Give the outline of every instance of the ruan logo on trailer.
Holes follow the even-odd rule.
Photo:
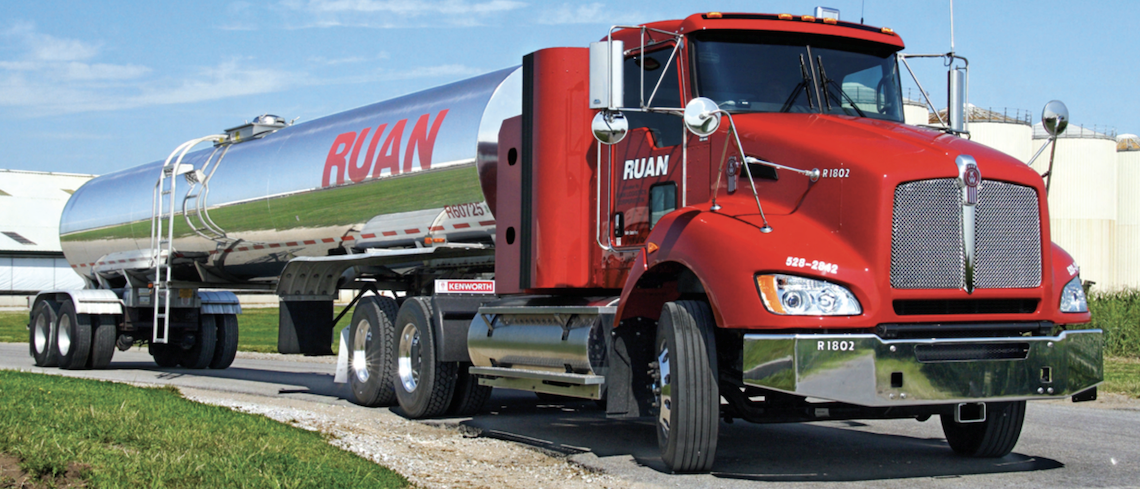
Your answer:
[[[442,109],[428,127],[430,113],[419,116],[412,129],[401,160],[401,144],[408,119],[401,120],[391,125],[384,123],[375,128],[366,127],[357,132],[352,131],[340,134],[336,137],[327,155],[323,172],[322,187],[344,184],[346,175],[352,183],[359,183],[365,180],[411,172],[413,168],[413,157],[418,150],[421,171],[430,169],[435,140],[442,122],[449,110]],[[366,152],[360,152],[371,132],[372,136]]]

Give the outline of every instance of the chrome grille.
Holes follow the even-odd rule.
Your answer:
[[[917,181],[900,184],[895,190],[892,228],[891,285],[897,289],[955,289],[964,287],[964,257],[961,212],[961,193],[954,178]],[[983,181],[979,189],[975,221],[976,262],[975,283],[976,288],[1031,288],[1039,285],[1041,273],[1040,232],[1037,196],[1033,188],[996,181]]]
[[[996,181],[985,181],[979,190],[975,229],[977,264],[975,278],[976,288],[1032,288],[1041,284],[1041,247],[1039,209],[1036,193],[1033,188]]]

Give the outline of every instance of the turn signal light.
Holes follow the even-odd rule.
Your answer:
[[[781,20],[793,20],[793,16],[790,14],[786,13],[782,13],[777,16]]]
[[[711,19],[721,19],[722,17],[722,13],[720,12],[710,12],[706,14],[706,18]]]
[[[659,249],[658,245],[652,242],[648,242],[647,246],[646,247],[647,254],[653,253]]]

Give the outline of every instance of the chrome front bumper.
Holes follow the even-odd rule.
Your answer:
[[[745,335],[743,351],[743,379],[746,384],[803,396],[866,406],[926,405],[965,402],[1064,398],[1092,388],[1103,381],[1102,331],[1098,330],[1065,331],[1054,337],[972,338],[885,340],[870,334],[842,335]]]

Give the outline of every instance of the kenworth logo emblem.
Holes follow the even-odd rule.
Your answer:
[[[975,261],[976,257],[975,238],[975,208],[978,196],[978,189],[981,183],[981,174],[973,157],[968,155],[959,155],[955,160],[958,170],[957,186],[962,190],[962,226],[963,248],[965,261],[964,274],[964,288],[968,293],[972,293],[975,287],[974,278]]]

